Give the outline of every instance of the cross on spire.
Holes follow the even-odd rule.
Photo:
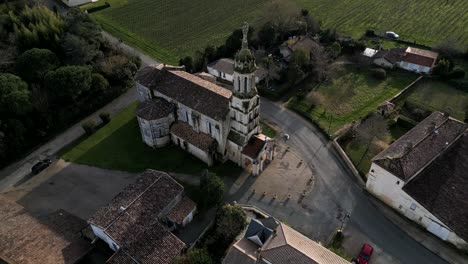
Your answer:
[[[248,36],[249,24],[246,22],[244,22],[242,29],[243,34],[242,49],[248,49],[248,42],[247,38]]]

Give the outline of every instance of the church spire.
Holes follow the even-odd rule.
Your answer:
[[[255,59],[255,58],[251,51],[249,50],[248,45],[248,36],[249,24],[245,21],[242,27],[243,37],[242,42],[242,46],[240,51],[238,51],[235,57],[235,66],[234,68],[235,72],[242,73],[252,73],[256,70]]]

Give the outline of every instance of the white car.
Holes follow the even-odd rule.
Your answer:
[[[391,38],[398,39],[399,37],[400,36],[396,33],[392,31],[387,31],[386,34],[386,36]]]

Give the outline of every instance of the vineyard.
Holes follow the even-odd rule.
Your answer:
[[[265,6],[270,0],[114,0],[107,0],[111,6],[91,14],[103,27],[107,31],[132,45],[137,47],[158,60],[169,63],[176,63],[181,56],[193,55],[195,51],[203,49],[208,44],[217,45],[222,44],[229,33],[246,21],[254,24],[264,17]],[[435,45],[442,41],[447,40],[457,44],[461,48],[468,43],[468,7],[465,0],[394,0],[390,1],[374,0],[283,0],[296,2],[299,8],[307,8],[325,28],[335,28],[340,32],[357,37],[361,36],[367,28],[379,31],[391,30],[399,33],[402,39],[428,45]],[[82,7],[84,8],[104,4],[104,0],[98,2]]]

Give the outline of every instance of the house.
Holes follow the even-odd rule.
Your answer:
[[[410,47],[408,47],[405,51],[402,59],[399,64],[399,67],[407,70],[416,72],[421,73],[430,74],[436,63],[438,57],[438,53],[432,51],[426,50]]]
[[[71,214],[64,210],[58,210],[48,215],[44,218],[39,218],[33,215],[20,205],[0,195],[0,263],[19,264],[34,264],[38,263],[71,264],[76,263],[91,250],[91,244],[85,240],[81,238],[81,230],[88,226],[85,221]]]
[[[366,184],[367,190],[385,203],[420,225],[438,237],[460,248],[468,249],[468,201],[468,125],[439,112],[434,112],[428,117],[372,159],[372,163]]]
[[[372,56],[373,62],[375,64],[381,67],[385,68],[392,69],[398,65],[402,58],[405,50],[401,48],[392,48],[394,49],[386,50],[381,50]]]
[[[301,234],[297,231],[269,216],[268,218],[252,219],[251,220],[241,239],[236,242],[229,250],[222,263],[225,264],[253,264],[257,263],[286,264],[314,263],[319,264],[349,264],[349,262],[324,247]]]
[[[207,69],[208,73],[222,80],[232,83],[234,78],[234,64],[235,64],[234,60],[226,58],[222,58],[207,65]],[[267,72],[263,67],[257,67],[254,74],[255,78],[255,83],[257,84],[266,78]]]
[[[232,76],[233,80],[232,90],[225,88],[198,76],[185,72],[184,68],[162,65],[145,67],[138,72],[135,78],[138,98],[142,103],[138,106],[137,115],[143,142],[152,147],[161,147],[171,142],[203,161],[210,166],[216,161],[224,162],[230,160],[257,175],[263,170],[265,163],[270,161],[274,158],[275,144],[273,140],[261,134],[259,105],[260,101],[254,78],[257,69],[254,56],[248,48],[247,38],[248,24],[243,27],[243,35],[242,49],[236,54]]]
[[[115,253],[108,261],[108,263],[156,263],[161,264],[172,263],[173,259],[180,254],[185,247],[185,244],[169,231],[184,226],[191,221],[196,209],[196,204],[184,195],[184,187],[178,183],[166,173],[152,170],[147,170],[136,179],[135,183],[128,186],[116,196],[112,200],[109,204],[99,209],[88,221],[96,237],[106,242]]]
[[[300,50],[307,54],[311,53],[316,49],[320,48],[319,44],[318,44],[308,36],[302,36],[298,37],[295,37],[290,39],[286,41],[282,44],[280,46],[280,52],[285,60],[289,61],[290,57],[294,52],[295,51]]]
[[[67,6],[72,7],[82,5],[87,3],[98,2],[98,0],[63,0],[61,1],[67,5]]]

